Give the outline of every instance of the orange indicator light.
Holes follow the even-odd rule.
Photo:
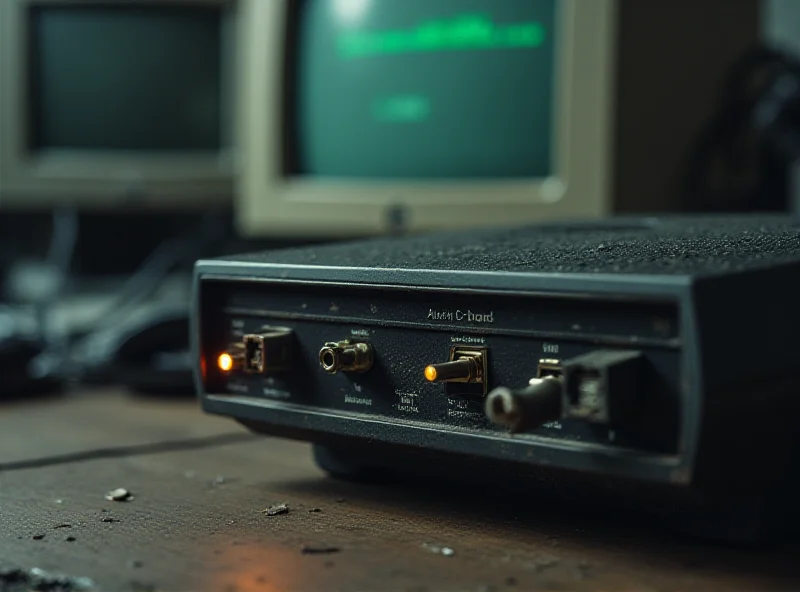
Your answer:
[[[437,370],[434,366],[430,365],[425,368],[424,373],[425,377],[428,381],[432,382],[436,381],[437,377]]]
[[[225,372],[230,371],[233,367],[233,359],[229,353],[223,353],[219,355],[217,362],[219,369]]]

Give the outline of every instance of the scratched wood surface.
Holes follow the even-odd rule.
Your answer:
[[[305,444],[250,436],[230,421],[201,415],[193,402],[146,400],[109,392],[0,407],[0,566],[35,567],[92,578],[101,590],[218,591],[342,591],[526,590],[636,592],[799,590],[798,553],[794,547],[760,552],[710,546],[602,518],[589,519],[544,510],[519,512],[490,495],[337,482],[324,476],[313,464]],[[106,502],[104,492],[115,487],[126,487],[136,496],[129,502]],[[277,503],[287,503],[288,513],[268,517],[262,510]],[[305,554],[304,549],[330,552]]]

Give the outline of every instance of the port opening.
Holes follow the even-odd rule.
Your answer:
[[[291,364],[293,336],[292,330],[284,327],[270,327],[264,326],[263,332],[245,334],[240,343],[232,348],[235,352],[236,367],[240,367],[246,374],[263,374],[288,370]]]
[[[567,383],[567,396],[570,404],[573,408],[572,414],[579,414],[591,415],[598,414],[604,403],[601,399],[601,382],[603,377],[600,371],[593,369],[582,369],[577,369],[571,374],[570,379]]]
[[[320,362],[324,370],[329,371],[333,370],[336,365],[336,358],[335,354],[332,349],[328,348],[324,348],[320,353]]]
[[[325,343],[319,353],[319,360],[321,368],[326,372],[333,375],[339,372],[365,372],[371,369],[374,359],[373,349],[371,344],[364,342],[352,342],[348,340]]]
[[[259,335],[246,335],[243,337],[244,345],[244,350],[243,371],[250,373],[264,373],[264,339]]]
[[[564,374],[560,359],[543,359],[539,359],[536,378],[555,377],[560,377]]]

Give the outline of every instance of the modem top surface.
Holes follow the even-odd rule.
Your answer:
[[[679,275],[713,275],[800,261],[800,219],[783,216],[656,217],[618,218],[598,222],[552,223],[527,226],[460,231],[405,237],[380,238],[227,257],[222,260],[253,263],[391,269],[457,270],[492,272],[594,273]]]

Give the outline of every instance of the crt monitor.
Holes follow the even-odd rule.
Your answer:
[[[0,129],[0,207],[38,207],[69,201],[79,206],[114,207],[125,204],[153,207],[202,207],[230,198],[232,191],[234,133],[232,101],[235,83],[236,4],[230,0],[1,0],[0,7]]]
[[[236,205],[240,228],[248,234],[356,235],[500,223],[530,219],[604,213],[606,208],[609,159],[607,144],[613,48],[613,0],[243,0],[242,96],[241,100],[242,172]]]

